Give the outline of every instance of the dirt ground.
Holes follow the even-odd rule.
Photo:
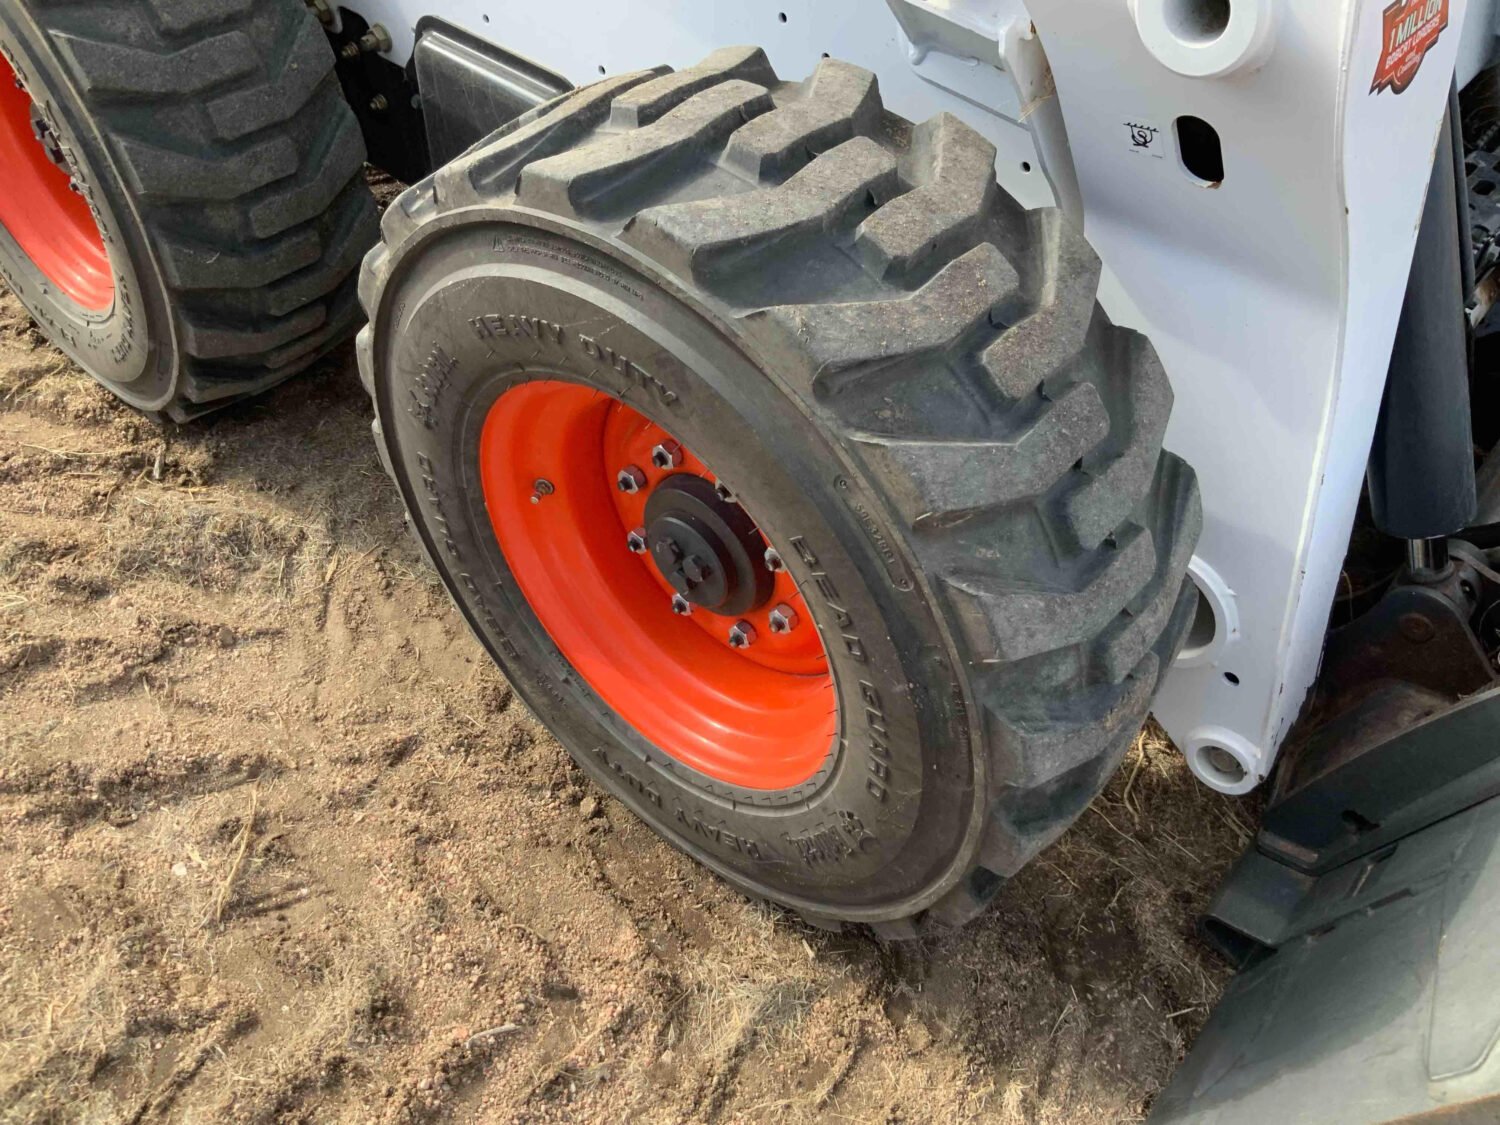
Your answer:
[[[467,631],[403,532],[397,503],[368,438],[369,409],[347,348],[277,393],[167,433],[116,404],[43,340],[15,299],[0,289],[0,1121],[626,1121],[1121,1122],[1141,1119],[1213,1005],[1228,974],[1192,934],[1196,912],[1250,834],[1250,809],[1199,787],[1159,732],[1144,734],[1118,778],[1065,839],[1012,884],[984,920],[936,944],[883,946],[862,936],[829,936],[742,897],[658,840],[588,782],[518,701]]]

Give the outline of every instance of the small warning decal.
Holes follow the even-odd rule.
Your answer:
[[[1158,144],[1159,130],[1156,126],[1135,122],[1126,122],[1125,127],[1128,131],[1130,142],[1129,151],[1161,159],[1163,155],[1161,151],[1162,145]]]
[[[1436,44],[1449,22],[1449,0],[1396,0],[1383,10],[1383,51],[1370,89],[1371,95],[1387,89],[1398,95],[1407,89],[1415,78],[1429,50]]]

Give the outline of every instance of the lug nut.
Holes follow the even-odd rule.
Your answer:
[[[789,606],[783,603],[776,605],[769,613],[769,628],[773,634],[787,634],[796,628],[799,620],[798,614]]]
[[[692,603],[680,594],[674,594],[672,598],[671,605],[673,613],[683,617],[691,614],[693,609]]]
[[[669,439],[653,447],[651,458],[654,465],[659,469],[666,470],[675,468],[681,464],[682,460],[681,446],[678,442]]]
[[[639,492],[647,483],[647,478],[644,472],[639,466],[630,465],[618,471],[617,480],[617,486],[622,493],[632,494]]]
[[[731,647],[739,649],[745,648],[754,643],[756,639],[756,631],[753,625],[745,620],[739,620],[729,629],[728,642]]]
[[[715,483],[714,489],[717,496],[720,500],[726,503],[735,503],[735,496],[732,490],[727,487],[722,481]]]
[[[626,541],[628,549],[633,553],[641,554],[647,550],[646,529],[642,527],[635,529],[628,533]]]
[[[779,573],[785,570],[785,565],[784,561],[778,552],[773,548],[767,548],[764,554],[764,563],[768,570]]]

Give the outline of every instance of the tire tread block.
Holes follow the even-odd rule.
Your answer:
[[[235,252],[209,245],[163,236],[157,244],[164,272],[171,284],[181,290],[248,288],[267,286],[291,273],[317,262],[322,252],[322,240],[315,229],[304,228],[267,246]]]
[[[1007,772],[1016,786],[1030,788],[1047,782],[1102,754],[1121,734],[1134,733],[1156,687],[1158,662],[1152,657],[1138,665],[1118,683],[1098,684],[1081,693],[1061,700],[1030,694],[1019,700],[983,699],[983,715],[993,744],[1001,748]]]
[[[183,35],[222,23],[244,18],[252,14],[257,0],[145,0],[143,7],[150,11],[159,27],[170,35]]]
[[[799,369],[805,383],[816,384],[836,375],[951,348],[969,332],[986,323],[996,305],[1012,298],[1018,289],[1017,273],[998,248],[986,242],[946,265],[932,280],[911,295],[891,300],[776,306],[749,315],[749,327],[775,348],[774,356],[782,365]],[[844,389],[842,385],[820,388],[825,394]]]
[[[919,187],[883,206],[861,225],[855,246],[871,272],[877,276],[899,279],[911,274],[922,262],[943,256],[977,231],[998,193],[994,172],[995,146],[951,114],[942,113],[916,126],[913,132],[911,162]]]
[[[374,217],[368,194],[363,184],[350,184],[344,199],[329,212],[334,222],[322,240],[325,248],[319,259],[305,268],[282,278],[267,288],[267,312],[273,316],[284,316],[297,308],[322,298],[356,276],[374,228]]]
[[[985,509],[1000,508],[1047,494],[1070,467],[1108,434],[1111,422],[1096,389],[1089,383],[1076,383],[1019,435],[991,440],[946,440],[939,437],[904,437],[899,439],[872,435],[855,436],[867,463],[895,484],[892,498],[907,523],[914,526],[968,516]]]
[[[1084,240],[1070,229],[1060,215],[1048,217],[1039,237],[1054,244],[1042,263],[1045,275],[1040,286],[1045,298],[1042,304],[990,345],[981,355],[981,364],[996,387],[1009,399],[1019,400],[1033,393],[1045,381],[1074,364],[1085,347],[1095,308],[1093,297],[1100,277],[1100,261]]]
[[[295,173],[300,165],[295,144],[288,137],[274,136],[265,139],[246,149],[230,154],[192,154],[132,138],[119,140],[128,175],[142,200],[148,203],[209,200],[228,201]]]
[[[52,37],[64,55],[70,59],[83,89],[92,95],[120,97],[188,99],[211,88],[255,74],[255,52],[250,38],[241,31],[228,31],[175,50],[163,51],[88,38],[65,32]]]
[[[702,161],[705,151],[714,152],[744,121],[771,108],[771,97],[764,87],[733,78],[695,95],[650,124],[632,132],[606,135],[588,145],[529,163],[521,173],[518,194],[520,203],[565,216],[588,217],[619,204],[632,183],[650,177],[660,182],[686,165]]]
[[[778,79],[763,50],[753,46],[731,46],[718,49],[694,66],[661,75],[631,88],[613,99],[608,123],[613,127],[627,129],[648,125],[699,92],[732,79],[742,80],[764,87],[775,85]]]
[[[1127,391],[1131,408],[1120,418],[1118,439],[1112,432],[1110,447],[1096,450],[1083,460],[1082,482],[1062,497],[1059,505],[1064,527],[1077,544],[1087,549],[1101,542],[1139,503],[1150,490],[1161,456],[1161,446],[1171,409],[1173,392],[1155,351],[1138,334],[1129,333],[1119,343],[1133,353],[1129,365],[1131,376]]]
[[[256,326],[237,325],[233,326],[197,322],[185,316],[179,319],[184,350],[190,355],[202,359],[215,359],[268,353],[323,325],[327,319],[326,309],[315,306],[300,310],[293,315]]]
[[[586,86],[559,99],[548,111],[517,127],[502,129],[433,174],[438,196],[446,203],[461,204],[491,198],[511,187],[523,165],[567,149],[607,119],[613,99],[637,85],[650,80],[660,70],[645,70],[622,75]]]
[[[726,163],[766,181],[781,182],[816,157],[855,137],[873,132],[879,120],[880,100],[875,74],[839,60],[823,59],[804,87],[802,97],[784,103],[741,127],[731,138],[725,154]]]
[[[1202,515],[1197,480],[1181,460],[1167,453],[1162,458],[1155,477],[1160,521],[1156,535],[1160,561],[1149,585],[1123,610],[1118,620],[1100,636],[1094,649],[1105,680],[1115,683],[1125,675],[1157,641],[1184,589],[1193,592],[1196,588],[1185,575],[1201,525]]]
[[[220,140],[233,140],[288,120],[302,110],[322,82],[337,85],[330,73],[332,54],[325,34],[317,21],[305,19],[297,21],[291,43],[280,59],[276,60],[263,81],[255,86],[223,95],[208,104],[207,111]]]
[[[1120,538],[1118,547],[1106,553],[1099,568],[1078,589],[1038,583],[1008,582],[976,569],[952,570],[942,575],[941,583],[964,640],[967,660],[981,664],[1021,661],[1040,654],[1088,643],[1111,623],[1150,581],[1157,570],[1157,556],[1150,533],[1141,527],[1130,527]]]
[[[249,226],[255,237],[268,238],[299,225],[323,213],[356,176],[361,176],[365,153],[363,138],[352,115],[333,115],[323,130],[323,139],[307,157],[293,183],[281,187],[250,204],[248,211]]]
[[[702,281],[731,268],[737,270],[753,268],[756,257],[778,249],[791,240],[829,232],[872,194],[893,192],[897,182],[895,157],[875,142],[860,137],[834,148],[780,186],[746,194],[652,207],[640,213],[626,230],[625,240],[685,278]]]

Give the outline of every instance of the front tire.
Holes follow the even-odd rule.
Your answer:
[[[1196,598],[1184,573],[1200,521],[1193,473],[1159,448],[1171,392],[1146,340],[1110,324],[1093,303],[1099,263],[1055,213],[1025,213],[994,185],[992,147],[947,114],[916,127],[882,111],[873,75],[829,59],[805,84],[779,82],[760,51],[735,47],[680,73],[643,72],[597,83],[506,129],[408,191],[386,212],[384,244],[367,257],[360,291],[373,323],[360,334],[360,368],[375,401],[379,444],[421,540],[470,624],[529,704],[593,776],[670,840],[752,894],[785,904],[820,926],[859,921],[892,938],[962,923],[1080,812],[1118,764],[1189,624]],[[819,641],[832,704],[818,753],[772,778],[697,753],[721,719],[675,734],[653,717],[664,707],[686,721],[717,657],[661,591],[655,617],[596,599],[596,586],[643,591],[682,574],[626,546],[637,511],[609,498],[622,469],[603,451],[621,410],[694,456],[632,482],[654,494],[689,474],[722,484],[787,571]],[[538,387],[577,388],[599,417],[563,427]],[[697,606],[711,624],[764,626],[775,596],[751,609]],[[774,721],[769,687],[732,702]],[[570,529],[596,545],[564,555],[552,548]],[[777,762],[808,742],[778,735]],[[495,416],[520,416],[489,440]],[[711,571],[734,560],[705,548]]]
[[[326,36],[301,0],[231,0],[222,4],[163,0],[58,4],[27,0],[0,6],[0,150],[7,154],[7,178],[0,185],[0,274],[54,342],[110,391],[140,410],[181,421],[269,387],[306,367],[353,331],[359,322],[354,275],[377,230],[373,201],[362,177],[364,143],[338,85]],[[64,219],[76,228],[66,240],[50,236]]]

